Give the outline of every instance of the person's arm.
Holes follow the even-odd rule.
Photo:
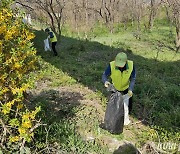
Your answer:
[[[110,63],[104,72],[102,76],[102,81],[104,84],[107,80],[108,82],[108,78],[111,74],[111,70]]]
[[[130,77],[130,83],[129,90],[133,91],[135,83],[136,77],[136,70],[134,66],[133,65],[133,70]]]

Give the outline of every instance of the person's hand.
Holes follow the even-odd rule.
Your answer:
[[[128,94],[131,98],[133,96],[133,92],[130,90],[129,89]]]
[[[104,85],[106,88],[110,86],[108,85],[112,84],[108,81],[107,80],[104,84]]]

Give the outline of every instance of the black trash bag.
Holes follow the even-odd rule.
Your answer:
[[[110,133],[115,134],[119,134],[123,132],[124,120],[124,105],[123,98],[122,94],[115,89],[113,85],[108,85],[110,86],[106,89],[111,92],[113,92],[112,93],[108,102],[105,114],[104,123],[104,129],[108,130]]]

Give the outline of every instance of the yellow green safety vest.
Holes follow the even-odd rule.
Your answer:
[[[111,72],[111,76],[110,76],[112,80],[112,82],[114,86],[118,91],[122,91],[126,90],[129,86],[130,81],[130,77],[133,70],[133,61],[128,60],[127,63],[127,69],[122,72],[115,66],[115,61],[110,62]]]
[[[52,32],[54,37],[52,38],[50,38],[50,42],[57,42],[57,38],[54,32],[53,31],[49,31]]]

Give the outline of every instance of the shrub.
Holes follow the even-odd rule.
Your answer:
[[[17,17],[10,8],[10,2],[7,0],[2,0],[0,3],[0,125],[0,136],[1,148],[5,151],[14,152],[18,150],[23,150],[26,142],[30,142],[34,134],[34,129],[40,124],[36,122],[35,115],[40,111],[40,107],[36,107],[35,111],[29,111],[25,106],[24,99],[25,99],[24,95],[26,90],[29,88],[31,83],[27,76],[29,72],[35,69],[35,64],[37,60],[35,55],[36,51],[32,46],[31,40],[35,35],[28,30],[28,26],[23,24],[21,19]]]

